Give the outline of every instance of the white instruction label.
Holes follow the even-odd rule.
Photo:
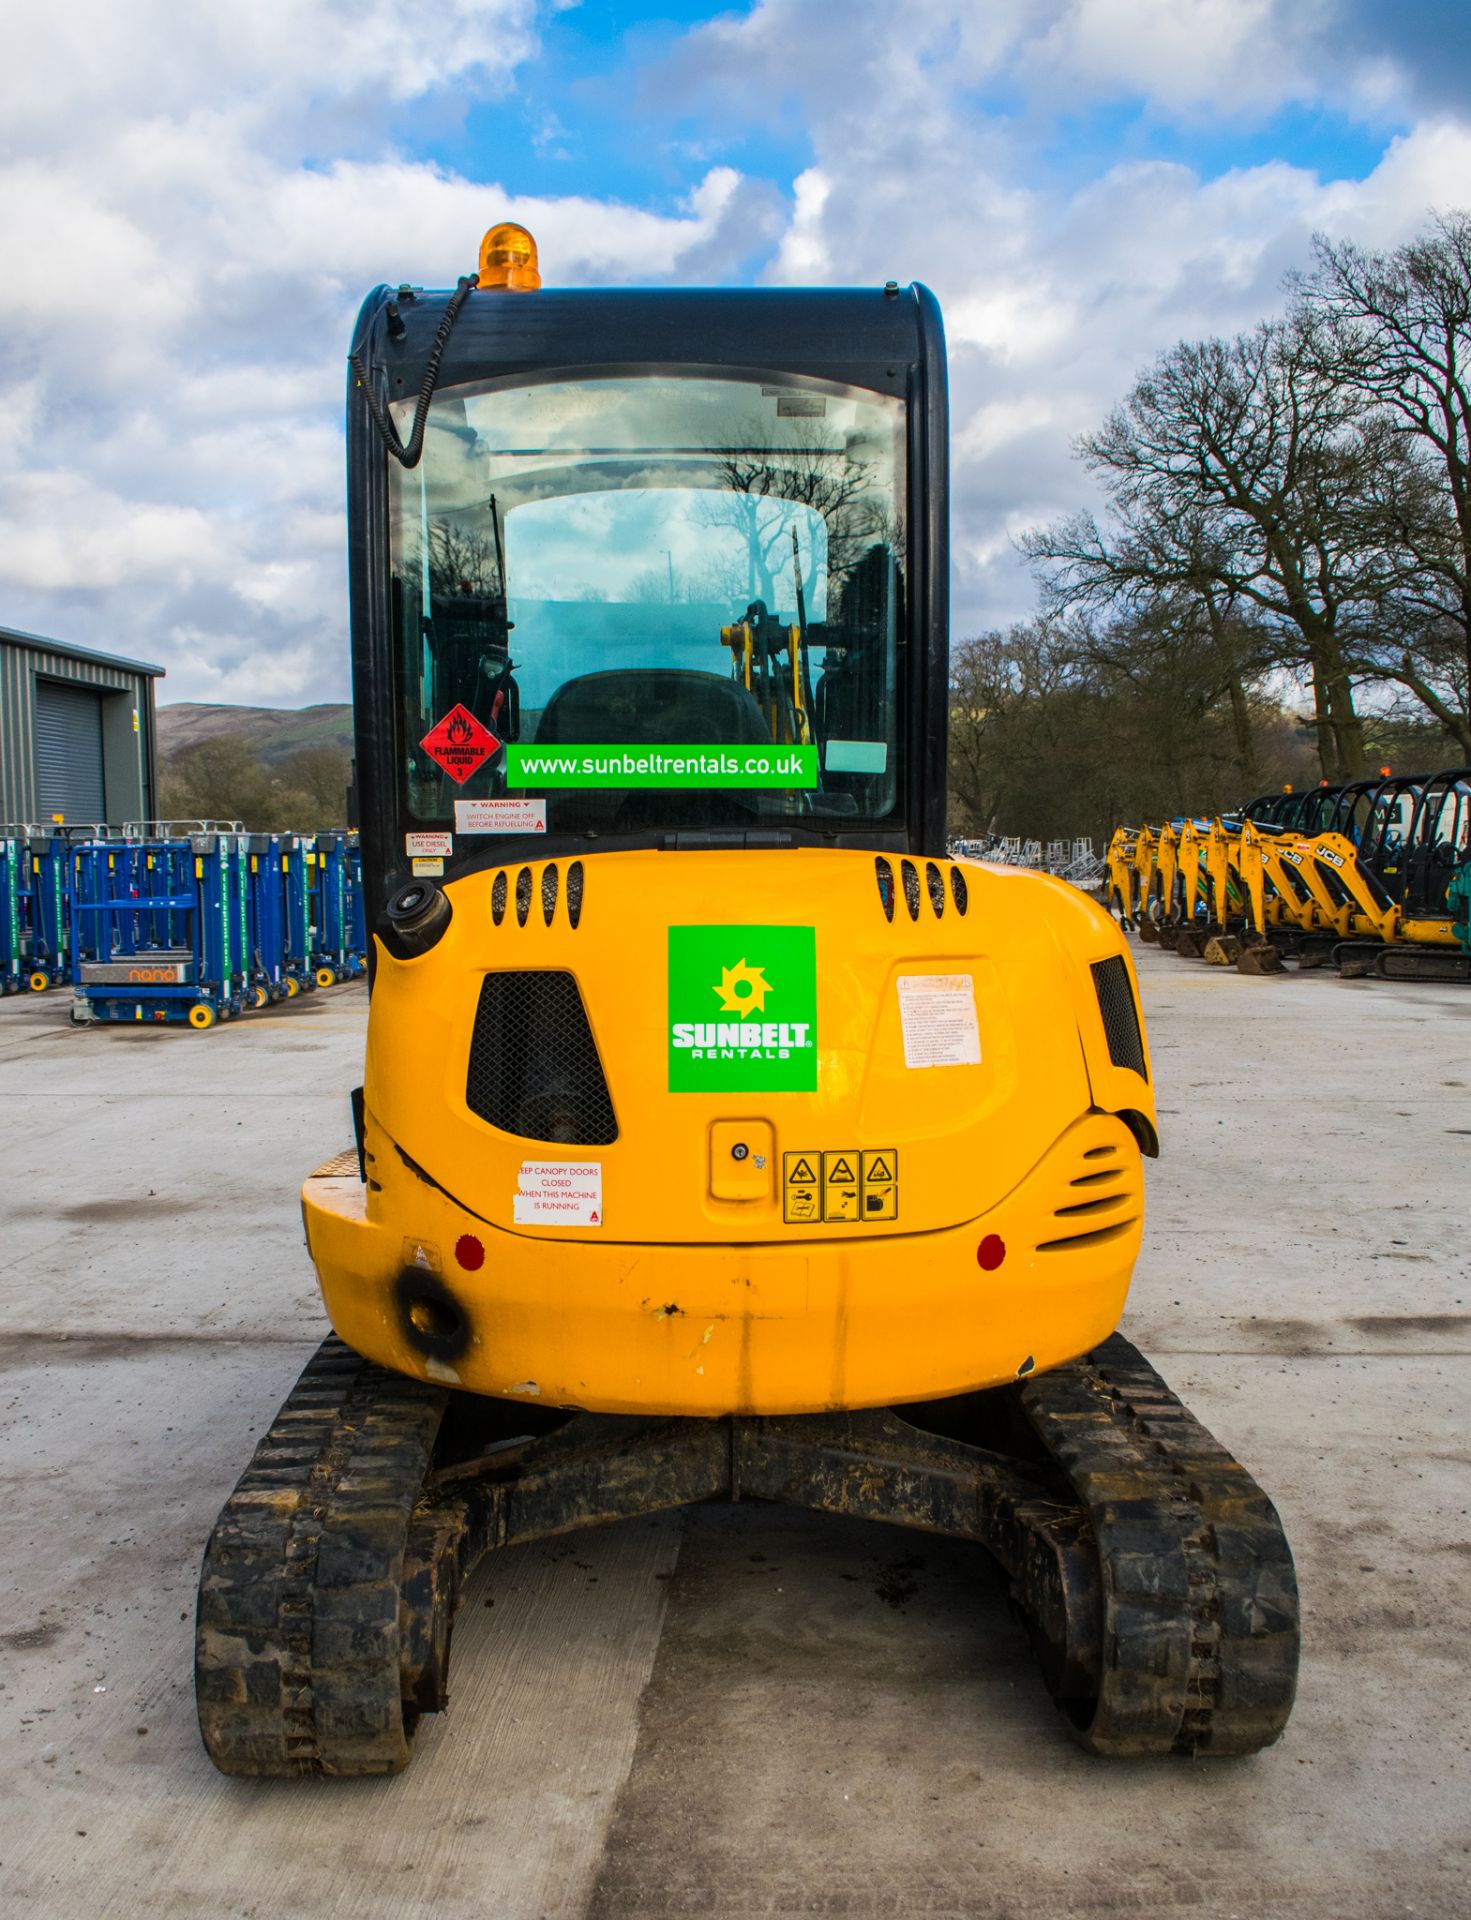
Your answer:
[[[445,832],[410,832],[405,835],[405,849],[408,856],[431,857],[449,857],[453,851],[453,835]]]
[[[981,1052],[972,975],[900,976],[897,982],[905,1063],[910,1069],[981,1063]]]
[[[454,803],[456,830],[462,834],[522,833],[546,832],[546,803],[544,799],[499,798],[483,800],[459,800]]]
[[[513,1201],[513,1222],[517,1224],[596,1226],[603,1225],[602,1163],[544,1162],[522,1162],[518,1175],[518,1188]]]

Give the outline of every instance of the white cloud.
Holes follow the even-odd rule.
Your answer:
[[[1146,97],[1162,109],[1176,111],[1206,104],[1226,104],[1233,113],[1270,106],[1313,92],[1315,84],[1296,54],[1305,31],[1325,10],[1316,0],[1298,0],[1290,15],[1278,0],[1073,0],[1024,51],[1022,65],[1040,85],[1063,77],[1090,93],[1122,93]]]
[[[672,65],[696,99],[755,116],[774,99],[806,121],[814,158],[797,180],[794,213],[769,273],[777,281],[926,279],[940,295],[952,355],[953,521],[957,622],[963,629],[1026,613],[1033,591],[1010,546],[1015,531],[1092,502],[1090,482],[1068,451],[1076,436],[1094,426],[1152,357],[1181,337],[1233,332],[1280,307],[1284,275],[1310,264],[1313,232],[1352,233],[1373,245],[1393,245],[1421,226],[1431,205],[1471,204],[1471,118],[1428,120],[1393,138],[1367,179],[1334,180],[1281,160],[1239,168],[1206,180],[1181,163],[1122,161],[1075,185],[1053,167],[1042,104],[1065,109],[1135,95],[1154,117],[1247,124],[1289,100],[1373,114],[1405,90],[1390,54],[1331,45],[1339,0],[1076,0],[970,9],[930,0],[895,11],[876,0],[850,0],[841,36],[830,0],[766,0],[749,15],[696,32]],[[1006,88],[1030,106],[982,112],[976,90]],[[832,50],[817,72],[793,58],[804,37]]]
[[[1232,333],[1281,308],[1285,274],[1310,265],[1313,233],[1352,234],[1371,245],[1392,246],[1422,226],[1430,205],[1471,204],[1471,126],[1420,128],[1391,144],[1379,166],[1364,181],[1321,181],[1309,171],[1273,162],[1204,181],[1180,166],[1120,166],[1071,196],[1040,201],[1036,229],[960,263],[949,253],[936,279],[947,311],[953,359],[957,617],[968,628],[1020,618],[1030,606],[1031,586],[998,530],[1018,531],[1093,503],[1092,485],[1067,450],[1075,437],[1096,425],[1152,357],[1180,338]]]
[[[0,413],[0,621],[160,661],[170,669],[164,697],[278,700],[345,695],[347,671],[341,420],[346,344],[361,295],[383,278],[446,284],[474,266],[481,232],[496,218],[526,220],[565,281],[633,281],[691,273],[718,279],[723,261],[775,229],[776,195],[727,167],[712,166],[672,214],[585,197],[521,198],[390,150],[370,152],[344,108],[461,82],[481,92],[502,86],[529,44],[532,0],[458,0],[434,10],[273,0],[235,13],[153,0],[127,8],[91,4],[34,16],[23,32],[25,58],[2,69],[0,112],[10,117],[0,167],[0,257],[7,259],[7,386]],[[329,135],[340,149],[309,161]]]
[[[65,6],[33,7],[7,27],[7,59],[0,67],[0,115],[9,139],[28,151],[73,152],[80,137],[143,120],[185,119],[202,102],[227,102],[257,123],[304,111],[330,111],[335,102],[410,101],[452,81],[464,81],[480,91],[503,88],[534,44],[535,0],[436,0],[433,6],[404,5],[402,0],[251,0],[241,7],[213,0],[181,5],[177,0],[69,0]]]
[[[12,22],[0,84],[0,256],[6,260],[6,359],[0,381],[0,621],[165,662],[165,697],[291,702],[344,696],[347,682],[341,418],[345,345],[360,296],[381,278],[445,285],[473,265],[480,232],[495,218],[521,218],[536,231],[550,278],[572,284],[723,280],[763,248],[773,283],[929,280],[943,299],[952,348],[958,624],[963,628],[1024,613],[1031,593],[1009,545],[1015,531],[1088,498],[1068,445],[1124,392],[1136,368],[1181,335],[1235,330],[1275,307],[1285,271],[1306,264],[1314,229],[1390,245],[1419,226],[1428,206],[1471,202],[1471,122],[1444,107],[1392,138],[1368,179],[1333,181],[1279,160],[1203,180],[1183,165],[1123,159],[1080,181],[1055,169],[1053,112],[1135,98],[1157,119],[1235,125],[1291,100],[1383,116],[1430,84],[1379,0],[916,0],[768,0],[699,28],[643,80],[642,114],[651,141],[672,115],[705,128],[804,128],[812,151],[792,178],[771,182],[723,163],[712,139],[682,201],[656,211],[589,192],[518,197],[397,150],[386,135],[394,103],[417,102],[438,120],[514,87],[547,0],[444,0],[433,10],[382,0],[263,0],[235,9],[170,0],[81,0]]]

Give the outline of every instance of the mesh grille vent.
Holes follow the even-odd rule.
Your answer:
[[[494,925],[500,926],[504,919],[507,902],[508,887],[507,876],[503,870],[495,875],[491,892],[491,912]]]
[[[918,874],[914,864],[907,859],[901,862],[901,874],[903,890],[907,910],[912,921],[918,921],[920,902],[920,890]]]
[[[894,917],[895,893],[893,873],[888,861],[880,857],[875,857],[875,869],[878,891],[882,907],[887,921],[892,922]]]
[[[931,861],[926,867],[926,884],[932,908],[937,919],[943,917],[946,901],[944,881],[940,869]]]
[[[532,876],[529,867],[523,867],[517,875],[515,891],[516,915],[518,925],[524,928],[527,922],[532,898]]]
[[[963,917],[968,911],[968,887],[963,872],[953,865],[950,869],[950,880],[952,896],[957,913]]]
[[[1146,1078],[1142,1033],[1125,961],[1117,956],[1091,964],[1091,969],[1112,1063],[1116,1066],[1131,1069]]]
[[[555,864],[548,864],[543,870],[541,880],[541,900],[544,923],[550,927],[554,917],[558,894],[558,870]]]
[[[575,978],[562,971],[517,971],[486,974],[482,982],[467,1071],[466,1100],[472,1113],[503,1131],[531,1140],[583,1145],[607,1145],[618,1138],[618,1130],[604,1074]]]
[[[566,887],[566,896],[568,916],[572,929],[576,930],[580,921],[583,897],[584,875],[582,861],[574,861],[568,868]]]

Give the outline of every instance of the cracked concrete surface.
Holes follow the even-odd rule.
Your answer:
[[[1056,1722],[984,1554],[960,1545],[788,1511],[713,1508],[506,1553],[478,1575],[457,1630],[452,1709],[423,1733],[412,1769],[392,1782],[233,1783],[212,1773],[194,1731],[189,1666],[194,1578],[213,1515],[323,1328],[296,1207],[300,1176],[348,1138],[346,1091],[359,1077],[364,995],[346,987],[204,1034],[70,1029],[61,995],[0,1004],[0,1127],[5,1173],[0,1295],[0,1908],[6,1915],[335,1916],[937,1915],[1330,1916],[1337,1920],[1470,1912],[1471,1713],[1463,1677],[1471,1613],[1471,992],[1305,975],[1246,980],[1148,949],[1140,952],[1165,1151],[1150,1171],[1147,1240],[1124,1327],[1277,1499],[1299,1560],[1307,1627],[1300,1703],[1282,1744],[1250,1762],[1103,1766],[1074,1749]]]

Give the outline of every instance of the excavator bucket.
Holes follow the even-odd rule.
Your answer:
[[[1252,976],[1278,973],[1283,970],[1283,957],[1281,951],[1269,941],[1253,945],[1244,946],[1238,954],[1235,964],[1239,973]]]

